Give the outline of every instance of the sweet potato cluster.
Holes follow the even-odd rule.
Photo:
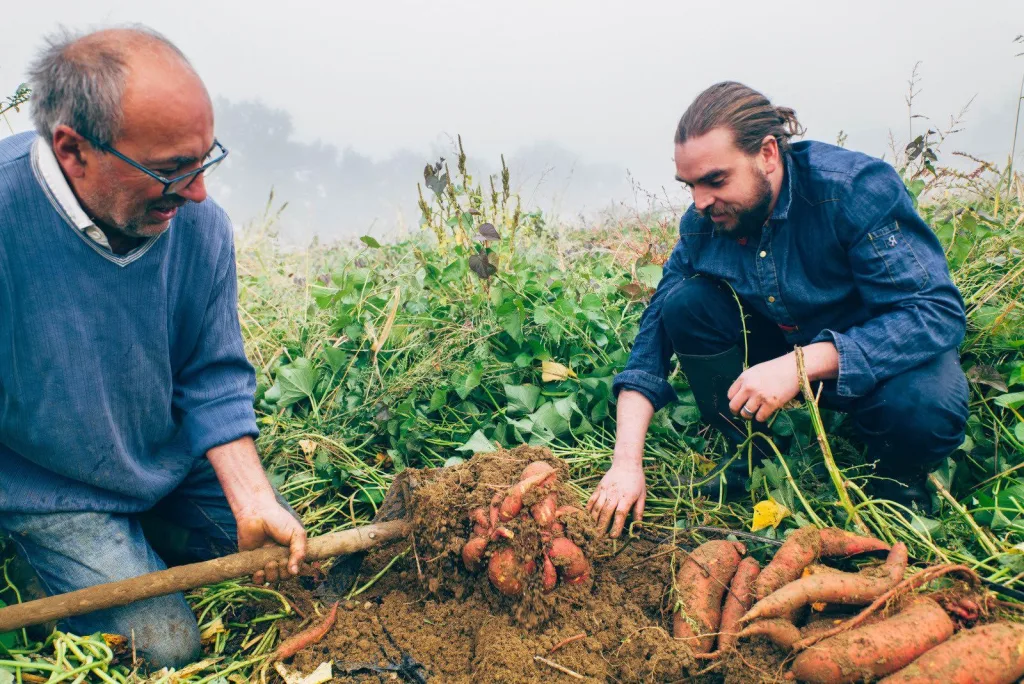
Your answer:
[[[996,623],[963,630],[953,637],[956,627],[948,612],[962,619],[964,605],[950,606],[924,594],[898,593],[908,562],[907,548],[901,542],[893,545],[833,528],[821,529],[802,528],[790,536],[763,571],[740,542],[710,541],[693,550],[674,580],[680,607],[674,618],[673,636],[687,640],[698,657],[713,658],[735,646],[738,640],[760,635],[795,653],[788,677],[802,682],[852,682],[880,679],[885,682],[1016,682],[1024,673],[1024,624]],[[888,614],[876,613],[839,628],[843,620],[816,620],[800,626],[808,607],[880,605],[888,601],[893,596]],[[867,551],[889,551],[885,563],[851,573],[820,566],[812,573],[807,572],[819,559],[850,556]]]
[[[496,494],[488,508],[475,508],[470,513],[470,521],[473,526],[473,535],[462,548],[461,554],[465,567],[472,572],[480,570],[489,551],[490,557],[487,563],[489,580],[496,589],[506,596],[517,596],[523,593],[528,576],[540,572],[542,588],[546,592],[553,590],[560,579],[569,584],[580,584],[589,577],[590,565],[580,548],[566,536],[564,526],[560,519],[565,515],[580,510],[572,506],[558,506],[557,471],[544,461],[534,461],[523,470],[520,481],[507,490]],[[522,558],[508,542],[515,538],[514,532],[504,525],[517,517],[533,520],[539,528],[544,549],[539,558]],[[527,507],[523,502],[528,496],[536,502]]]

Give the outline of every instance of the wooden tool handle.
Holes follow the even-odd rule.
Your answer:
[[[203,562],[179,566],[127,579],[94,586],[64,594],[0,608],[0,633],[126,604],[254,574],[272,560],[284,564],[290,555],[288,549],[279,545],[240,552]],[[402,519],[332,533],[308,539],[306,560],[310,562],[362,551],[405,536],[410,532],[410,524]]]

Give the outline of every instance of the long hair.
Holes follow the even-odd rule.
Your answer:
[[[680,144],[693,137],[701,136],[716,128],[725,127],[733,132],[736,146],[751,156],[759,151],[766,136],[774,136],[782,153],[789,151],[791,137],[802,135],[805,131],[798,121],[794,110],[787,107],[774,106],[764,95],[741,83],[726,80],[711,86],[701,93],[691,104],[683,115],[676,130],[675,143]]]

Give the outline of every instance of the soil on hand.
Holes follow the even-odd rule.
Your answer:
[[[290,665],[307,674],[324,661],[333,660],[334,681],[416,681],[400,676],[393,680],[393,668],[423,666],[418,670],[427,681],[459,683],[482,682],[574,682],[781,681],[783,653],[769,642],[755,639],[716,663],[695,662],[687,645],[669,634],[674,600],[670,580],[683,558],[683,549],[646,541],[598,538],[588,514],[575,512],[564,517],[565,535],[582,548],[593,568],[589,580],[576,586],[560,582],[552,592],[542,592],[540,571],[527,577],[522,596],[505,597],[489,583],[486,567],[473,574],[464,569],[460,553],[472,530],[469,511],[489,504],[496,493],[517,482],[526,464],[543,459],[559,471],[559,505],[581,505],[567,485],[567,469],[545,449],[522,447],[513,450],[478,455],[461,465],[437,471],[415,492],[411,503],[414,537],[370,552],[355,586],[362,586],[401,554],[406,553],[368,590],[343,603],[335,626],[321,642],[297,654]],[[543,544],[536,523],[524,516],[506,523],[516,534],[510,543],[520,558],[541,557]],[[297,589],[288,593],[303,613],[311,613],[311,596]],[[583,680],[536,659],[537,655],[582,676]],[[286,634],[297,630],[297,624],[283,628]]]

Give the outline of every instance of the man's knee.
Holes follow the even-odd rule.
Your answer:
[[[890,379],[876,390],[856,417],[856,422],[883,459],[906,465],[934,466],[937,462],[951,453],[962,444],[968,415],[968,386],[955,352],[949,352],[943,356],[918,368]]]
[[[199,660],[202,654],[200,634],[195,616],[180,593],[142,601],[69,620],[66,626],[71,632],[90,633],[100,631],[122,635],[132,643],[139,658],[145,661],[151,670],[166,667],[179,669],[185,665]]]
[[[701,355],[714,354],[724,351],[737,342],[741,332],[739,310],[733,297],[721,286],[713,280],[703,277],[695,277],[683,281],[669,294],[662,307],[662,326],[672,343],[674,352],[687,355]]]

